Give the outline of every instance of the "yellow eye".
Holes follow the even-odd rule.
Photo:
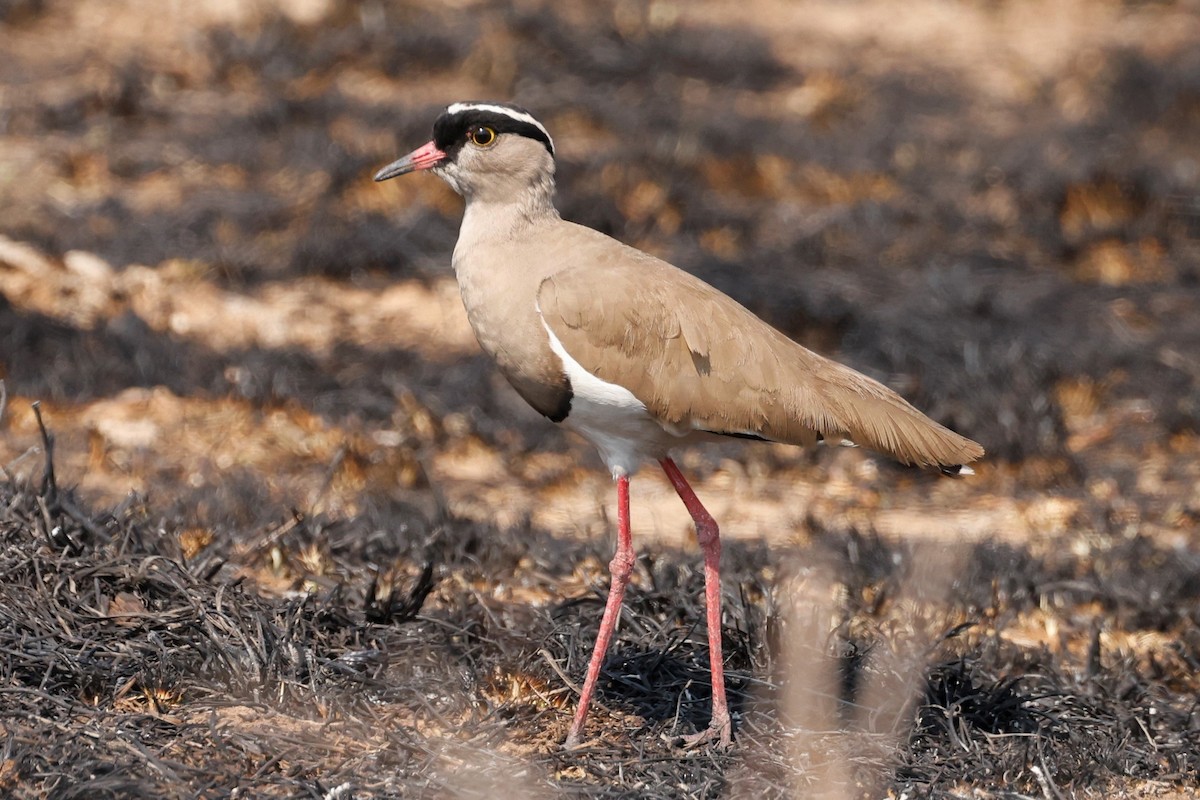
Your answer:
[[[479,126],[471,130],[468,136],[469,140],[478,147],[488,147],[495,143],[496,137],[496,132],[491,127]]]

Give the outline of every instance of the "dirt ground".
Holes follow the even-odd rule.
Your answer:
[[[1200,47],[1200,2],[865,0],[390,2],[383,0],[0,0],[0,634],[0,792],[15,797],[468,797],[1187,798],[1200,780]],[[973,478],[956,481],[897,467],[864,451],[736,444],[680,454],[726,538],[725,644],[737,742],[731,752],[681,751],[674,739],[708,721],[701,567],[686,511],[652,469],[633,480],[634,535],[641,557],[583,750],[559,750],[603,605],[616,499],[596,455],[524,406],[477,350],[449,268],[462,202],[430,175],[374,185],[374,170],[425,141],[442,105],[488,97],[528,106],[556,136],[561,212],[693,271],[803,343],[880,379],[989,450]]]

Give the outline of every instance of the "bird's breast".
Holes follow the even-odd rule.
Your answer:
[[[483,351],[494,361],[502,374],[526,401],[538,412],[556,422],[562,421],[569,413],[572,400],[572,388],[564,373],[560,360],[552,351],[536,311],[534,297],[535,288],[519,277],[507,282],[494,282],[489,286],[480,281],[464,280],[460,271],[460,290],[469,322]]]

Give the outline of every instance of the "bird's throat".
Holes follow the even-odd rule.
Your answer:
[[[554,203],[555,189],[552,178],[542,182],[527,186],[523,192],[505,197],[497,197],[491,194],[473,193],[466,195],[466,206],[459,237],[460,242],[482,243],[487,241],[508,240],[520,236],[532,227],[548,222],[556,221],[560,218]]]

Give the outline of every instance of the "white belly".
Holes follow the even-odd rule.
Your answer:
[[[664,458],[671,448],[683,443],[683,439],[665,430],[635,396],[622,386],[604,381],[590,373],[567,352],[560,341],[543,321],[553,351],[562,361],[573,392],[570,411],[564,423],[588,439],[595,447],[614,476],[633,474],[644,460]]]

